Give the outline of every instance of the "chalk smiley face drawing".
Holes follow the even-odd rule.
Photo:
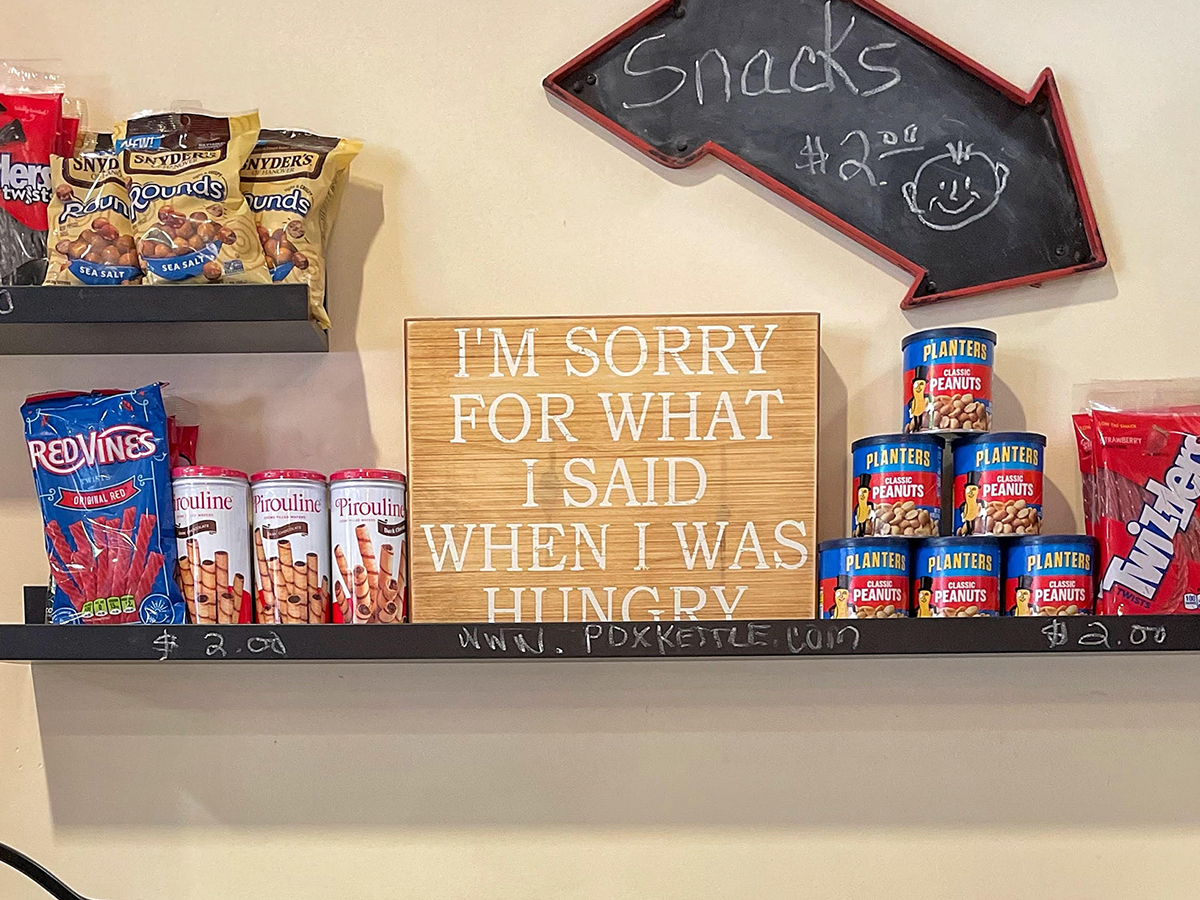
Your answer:
[[[1010,171],[1006,165],[994,161],[984,153],[961,141],[957,144],[946,144],[947,152],[924,161],[911,180],[903,185],[902,191],[909,208],[927,227],[939,231],[952,231],[960,229],[988,215],[996,206],[1007,184]]]

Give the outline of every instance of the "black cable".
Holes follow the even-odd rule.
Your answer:
[[[57,900],[88,900],[70,888],[41,865],[8,845],[0,843],[0,861],[26,876],[45,890]]]

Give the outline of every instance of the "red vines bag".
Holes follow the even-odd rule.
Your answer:
[[[1093,448],[1096,481],[1095,510],[1101,553],[1099,614],[1171,614],[1200,612],[1200,527],[1196,514],[1200,491],[1200,413],[1193,411],[1114,412],[1093,410],[1091,416],[1094,432]]]
[[[47,206],[51,197],[50,157],[56,148],[62,112],[62,94],[0,94],[0,284],[41,284],[44,273],[47,237]]]
[[[130,391],[50,394],[30,397],[22,407],[26,441],[45,525],[46,549],[54,585],[51,618],[55,624],[179,624],[185,621],[184,599],[164,562],[175,549],[174,524],[165,411],[158,384]]]

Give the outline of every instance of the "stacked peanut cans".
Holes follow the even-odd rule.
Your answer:
[[[243,471],[194,465],[172,471],[176,513],[177,579],[186,599],[190,621],[199,624],[393,624],[407,621],[407,530],[404,474],[386,469],[352,469],[336,472],[328,479],[320,472],[298,469],[265,470],[248,477]]]
[[[1024,583],[1007,592],[1002,578],[1005,556],[1016,557],[1002,539],[1032,540],[1041,533],[1044,436],[1025,432],[992,433],[992,370],[997,335],[980,328],[946,328],[917,332],[902,340],[904,402],[901,432],[864,438],[852,443],[852,476],[849,538],[820,544],[820,615],[827,618],[993,616],[1008,611],[1018,614],[1037,614]],[[1063,609],[1084,612],[1084,603],[1048,603],[1052,615]],[[950,469],[950,495],[943,493],[943,472]],[[1028,555],[1027,565],[1039,564],[1037,554]],[[1022,590],[1010,603],[1001,598]]]

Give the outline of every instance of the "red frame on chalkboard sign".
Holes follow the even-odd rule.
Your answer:
[[[1028,93],[875,0],[849,0],[981,80],[1023,107],[1045,95],[1059,136],[1072,183],[1077,196],[1092,258],[1077,264],[1020,277],[919,296],[915,296],[926,274],[925,269],[711,140],[685,156],[669,156],[592,107],[561,84],[569,75],[596,59],[649,22],[671,10],[678,0],[660,0],[545,78],[542,86],[553,96],[661,164],[673,168],[686,168],[705,156],[713,156],[913,275],[914,280],[900,306],[905,309],[1017,286],[1032,285],[1106,266],[1107,258],[1053,71],[1046,67]]]

